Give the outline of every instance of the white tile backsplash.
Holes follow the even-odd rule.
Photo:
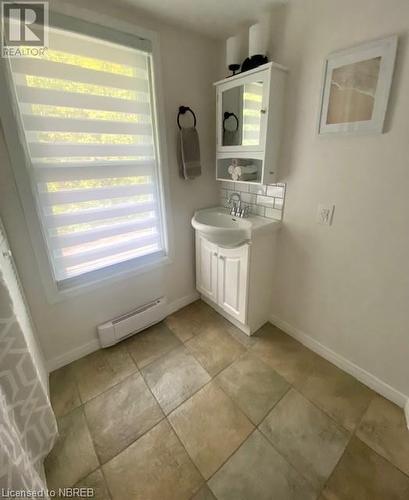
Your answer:
[[[251,205],[250,208],[250,212],[256,215],[263,216],[264,218],[265,214],[265,207],[257,205]]]
[[[241,194],[241,199],[244,203],[251,204],[255,204],[257,200],[257,195],[249,193],[243,192]]]
[[[234,183],[235,187],[235,191],[242,192],[249,192],[249,189],[250,187],[248,183],[236,182]]]
[[[282,198],[275,198],[274,204],[274,208],[282,210],[283,208],[284,203],[284,199]]]
[[[265,195],[267,186],[265,185],[250,185],[250,192],[256,194]]]
[[[282,218],[282,211],[277,209],[265,207],[265,217],[274,219],[281,220]]]
[[[257,195],[257,204],[260,205],[273,208],[274,206],[274,198],[267,196]]]
[[[229,198],[233,192],[239,192],[243,202],[249,205],[251,213],[270,218],[281,220],[284,207],[286,185],[282,183],[269,185],[258,185],[247,183],[240,183],[227,181],[219,182],[220,192],[220,200],[222,205],[225,206]]]
[[[275,185],[271,185],[267,186],[267,195],[272,197],[279,198],[284,198],[285,186],[281,184],[277,184]]]
[[[222,185],[224,189],[231,190],[235,191],[235,183],[233,182],[228,181],[226,182],[222,182]]]

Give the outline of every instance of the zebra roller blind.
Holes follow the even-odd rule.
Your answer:
[[[246,84],[245,83],[243,95],[243,136],[242,145],[248,146],[252,145],[256,146],[260,144],[261,122],[262,97],[263,95],[263,83],[255,82]]]
[[[10,58],[9,65],[31,180],[56,281],[60,282],[95,270],[154,253],[163,254],[165,247],[163,234],[151,67],[151,54],[146,51],[50,26],[49,35],[49,49],[40,57]]]

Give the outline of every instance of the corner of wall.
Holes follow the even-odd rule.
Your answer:
[[[311,336],[274,315],[271,315],[270,322],[317,354],[347,373],[351,375],[368,387],[400,407],[404,409],[407,423],[409,429],[409,397],[396,389],[377,377],[311,337]]]

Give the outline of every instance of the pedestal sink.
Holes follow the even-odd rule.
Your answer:
[[[230,214],[228,209],[221,207],[216,207],[197,211],[193,217],[191,222],[193,227],[203,235],[209,241],[221,246],[228,247],[234,247],[252,239],[254,231],[259,231],[265,229],[274,229],[280,227],[280,222],[278,221],[252,215],[246,218],[242,218],[236,217]]]

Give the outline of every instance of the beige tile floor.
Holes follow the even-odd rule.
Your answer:
[[[200,300],[169,317],[163,322],[111,348],[98,351],[51,374],[51,399],[58,418],[60,437],[45,463],[49,487],[85,486],[95,488],[95,499],[100,500],[393,500],[409,500],[409,432],[406,427],[402,410],[379,396],[352,377],[338,369],[268,323],[253,338],[248,338]]]

